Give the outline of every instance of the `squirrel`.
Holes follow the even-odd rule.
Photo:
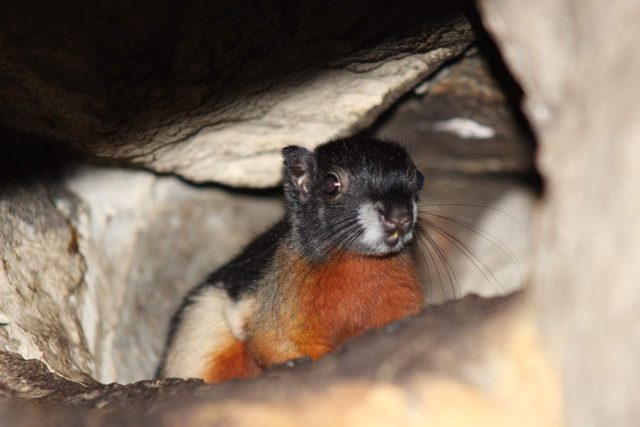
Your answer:
[[[269,367],[303,357],[318,359],[351,337],[419,312],[423,306],[423,293],[413,241],[418,198],[425,179],[400,144],[373,139],[341,138],[323,144],[311,151],[298,145],[283,148],[283,182],[286,211],[284,217],[270,229],[250,243],[243,251],[188,294],[173,318],[166,347],[156,377],[200,378],[209,383],[256,376]]]

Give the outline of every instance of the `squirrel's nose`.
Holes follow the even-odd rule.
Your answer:
[[[412,217],[408,209],[404,207],[395,207],[390,209],[379,209],[380,220],[386,235],[385,242],[391,246],[394,246],[401,237],[410,231],[412,224]]]

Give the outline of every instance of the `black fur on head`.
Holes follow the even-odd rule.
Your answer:
[[[287,219],[291,228],[291,244],[312,261],[321,261],[337,249],[366,255],[381,256],[398,252],[407,246],[412,239],[416,218],[418,194],[423,184],[423,179],[404,148],[397,144],[373,139],[346,138],[334,140],[319,146],[313,152],[298,146],[290,146],[283,149],[284,166],[283,170],[284,190],[287,207]]]

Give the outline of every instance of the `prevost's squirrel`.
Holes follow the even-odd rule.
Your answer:
[[[311,151],[299,146],[290,146],[283,149],[283,176],[286,213],[280,221],[253,241],[236,257],[209,276],[207,280],[189,293],[173,319],[167,345],[158,372],[159,377],[199,378],[211,383],[237,378],[250,378],[273,365],[302,357],[319,358],[349,338],[418,312],[423,305],[423,293],[412,243],[417,216],[418,195],[424,180],[404,148],[395,143],[371,139],[344,138],[328,142]]]

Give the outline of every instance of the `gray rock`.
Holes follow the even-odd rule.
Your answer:
[[[8,185],[0,191],[0,254],[2,261],[0,273],[0,348],[7,351],[19,352],[23,357],[42,360],[54,371],[74,380],[84,382],[94,369],[93,358],[86,341],[79,314],[79,303],[74,294],[82,287],[86,266],[83,258],[78,250],[77,233],[66,217],[57,209],[53,200],[54,191],[60,197],[73,198],[70,194],[59,187],[46,186],[37,180],[21,185]]]
[[[157,2],[152,8],[138,3],[106,1],[62,4],[54,8],[30,7],[21,1],[12,1],[0,18],[0,44],[5,53],[0,60],[0,123],[52,140],[64,141],[98,156],[123,159],[163,172],[174,172],[196,182],[212,181],[241,186],[263,187],[275,185],[279,179],[279,149],[294,143],[311,147],[331,137],[348,133],[368,125],[386,107],[447,60],[459,54],[472,40],[471,26],[464,15],[465,2],[409,1],[391,2],[349,1],[335,7],[320,1],[288,2],[211,1],[179,5],[172,2]]]
[[[538,166],[545,179],[545,197],[534,217],[534,263],[532,283],[536,297],[540,325],[545,336],[545,342],[563,379],[567,425],[585,427],[609,425],[639,426],[638,381],[640,370],[635,355],[640,354],[640,317],[637,310],[640,297],[640,226],[639,169],[640,149],[640,57],[637,53],[640,29],[636,22],[640,12],[640,3],[634,0],[607,2],[595,0],[502,1],[483,0],[481,4],[484,22],[493,34],[509,66],[525,91],[524,108],[539,138]]]
[[[487,57],[474,48],[467,51],[465,55],[444,67],[417,87],[377,122],[371,132],[380,137],[387,137],[407,145],[414,154],[414,160],[421,169],[436,178],[446,174],[465,175],[471,180],[478,180],[487,175],[500,176],[528,175],[533,173],[533,141],[521,122],[521,117],[516,113],[506,92],[509,88],[504,81],[499,81],[487,62]]]
[[[94,377],[103,382],[130,382],[152,377],[164,346],[170,317],[180,304],[186,292],[201,282],[206,276],[240,250],[242,246],[277,220],[283,211],[278,197],[232,193],[218,188],[196,188],[174,177],[160,176],[144,171],[96,167],[80,167],[68,175],[63,184],[78,198],[77,215],[70,220],[77,229],[79,251],[85,260],[87,270],[77,296],[80,302],[79,314],[91,353],[95,358]]]
[[[531,268],[530,218],[535,198],[534,192],[527,186],[512,180],[481,178],[474,175],[458,175],[432,179],[423,193],[419,213],[419,224],[424,231],[418,234],[417,239],[424,280],[427,285],[426,298],[428,303],[436,303],[470,294],[476,294],[488,297],[508,294],[524,287]],[[434,245],[438,246],[441,256],[434,249]]]
[[[128,426],[157,426],[256,425],[290,426],[301,425],[423,425],[446,426],[455,425],[510,426],[522,419],[522,408],[532,408],[522,426],[559,425],[548,388],[552,383],[551,371],[535,344],[535,335],[523,294],[507,298],[485,299],[470,297],[428,310],[415,317],[366,334],[349,342],[317,363],[299,363],[275,368],[257,379],[207,386],[199,382],[178,380],[145,381],[130,385],[78,386],[48,373],[42,364],[30,361],[19,364],[16,355],[0,354],[0,379],[5,365],[14,364],[20,376],[39,386],[40,405],[30,407],[11,405],[0,406],[0,417],[10,423],[59,425]],[[12,390],[13,402],[35,397],[32,390]]]
[[[26,358],[42,360],[54,372],[76,381],[85,382],[91,377],[104,382],[129,382],[152,377],[165,342],[169,318],[179,305],[185,293],[277,219],[282,211],[279,198],[268,195],[235,194],[219,188],[196,188],[174,177],[158,176],[149,172],[105,167],[73,166],[57,181],[13,182],[0,193],[0,252],[3,261],[0,271],[0,349],[18,353]]]

